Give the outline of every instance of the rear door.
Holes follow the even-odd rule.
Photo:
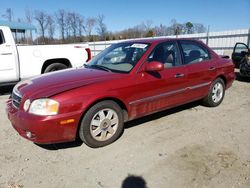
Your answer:
[[[216,74],[216,61],[214,61],[205,46],[204,46],[198,42],[194,41],[188,41],[184,40],[179,42],[182,51],[184,64],[186,65],[187,71],[187,78],[188,82],[187,95],[188,100],[192,101],[204,97],[207,93],[209,89],[211,82],[212,78],[214,78]]]
[[[16,57],[14,51],[13,46],[6,41],[2,31],[0,28],[0,83],[2,83],[16,81],[18,80],[18,73],[16,67]]]
[[[239,68],[239,66],[244,56],[244,52],[248,52],[249,50],[247,45],[243,43],[236,43],[236,46],[235,44],[233,52],[232,55],[233,64],[234,63],[236,68]]]

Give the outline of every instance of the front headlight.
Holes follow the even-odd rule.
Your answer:
[[[50,99],[37,99],[32,102],[29,109],[29,113],[37,115],[41,115],[43,116],[50,115],[54,115],[58,114],[59,107],[59,103],[57,101]]]

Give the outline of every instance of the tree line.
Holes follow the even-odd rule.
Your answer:
[[[80,14],[72,11],[68,11],[64,9],[59,9],[54,14],[50,14],[43,10],[35,10],[33,11],[29,9],[25,9],[25,18],[19,18],[16,20],[14,19],[13,12],[11,8],[7,8],[5,12],[2,17],[9,21],[25,22],[31,24],[36,23],[38,28],[39,35],[35,40],[36,43],[48,44],[59,43],[70,43],[75,42],[112,40],[123,39],[160,36],[201,33],[207,31],[203,24],[197,23],[192,23],[191,21],[184,23],[179,23],[174,19],[172,19],[169,26],[161,24],[157,26],[154,26],[153,21],[149,20],[146,21],[133,27],[129,28],[116,32],[109,31],[105,22],[105,16],[101,14],[95,17],[88,17],[86,18]]]

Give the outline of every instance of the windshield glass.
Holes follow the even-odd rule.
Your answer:
[[[126,43],[122,43],[114,44],[106,49],[85,65],[88,68],[94,68],[108,71],[124,73],[129,73],[137,63],[148,48],[150,44],[141,43],[130,42]]]

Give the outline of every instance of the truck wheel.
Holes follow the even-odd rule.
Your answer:
[[[217,79],[213,81],[210,87],[208,94],[203,100],[204,105],[211,107],[215,107],[219,105],[223,100],[225,92],[225,85],[224,81],[220,78],[217,78]]]
[[[50,65],[45,69],[44,73],[46,73],[60,70],[68,68],[67,66],[61,63],[54,63]]]
[[[89,109],[84,116],[81,122],[81,124],[79,130],[79,136],[81,140],[91,147],[94,148],[105,146],[115,141],[121,134],[123,130],[123,119],[122,110],[118,104],[113,101],[107,100],[108,101],[103,101],[96,104]]]

